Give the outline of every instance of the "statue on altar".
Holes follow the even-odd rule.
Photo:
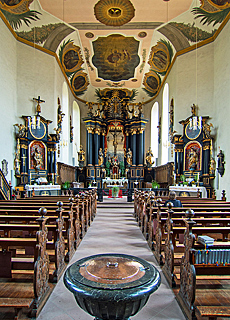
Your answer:
[[[210,161],[210,166],[209,170],[210,172],[209,171],[210,176],[215,176],[216,164],[215,159],[212,157]]]
[[[130,148],[128,148],[128,151],[126,155],[128,167],[129,166],[133,165],[132,164],[132,152]]]
[[[190,150],[189,159],[189,170],[192,171],[196,170],[197,169],[198,159],[198,155],[195,148],[191,148]]]
[[[35,148],[33,155],[33,157],[35,165],[35,169],[38,170],[40,169],[43,163],[43,159],[41,154],[38,149],[39,148]]]
[[[219,173],[221,176],[222,177],[224,173],[225,169],[225,166],[224,155],[222,151],[223,150],[220,150],[218,156],[217,154],[218,161],[218,165],[217,169]]]
[[[148,168],[152,167],[152,166],[154,163],[152,159],[153,158],[153,154],[150,147],[149,148],[146,154],[146,159],[145,157],[146,163]]]
[[[99,166],[102,166],[104,162],[104,156],[102,148],[99,148],[98,157],[98,162]]]
[[[78,158],[79,166],[82,167],[84,166],[85,156],[85,150],[84,152],[83,147],[84,146],[80,145],[80,150],[78,152]]]

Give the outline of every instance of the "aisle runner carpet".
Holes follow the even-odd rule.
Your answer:
[[[137,224],[133,216],[133,203],[128,203],[126,197],[122,198],[111,199],[104,197],[104,203],[98,203],[97,215],[94,220],[77,250],[69,265],[80,259],[91,255],[103,253],[117,253],[128,254],[136,256],[146,260],[154,265],[161,272],[162,282],[159,289],[151,295],[145,307],[137,314],[130,319],[133,320],[183,320],[185,319],[175,299],[175,295],[169,287],[162,273]],[[63,283],[63,279],[61,278],[37,319],[40,320],[93,320],[93,317],[83,311],[77,304],[72,293],[67,290]]]

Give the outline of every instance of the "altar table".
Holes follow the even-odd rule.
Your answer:
[[[32,196],[32,192],[34,189],[35,195],[42,195],[46,196],[51,195],[58,195],[60,194],[61,186],[59,185],[26,185],[24,189],[28,191],[28,196]]]
[[[128,179],[124,179],[120,178],[121,179],[117,179],[105,178],[107,179],[102,179],[102,183],[103,187],[107,188],[108,187],[115,186],[119,186],[120,188],[127,187],[128,187]]]
[[[178,186],[169,186],[169,191],[175,191],[177,195],[182,196],[197,196],[198,190],[200,190],[202,198],[207,198],[207,191],[205,187],[198,187]]]

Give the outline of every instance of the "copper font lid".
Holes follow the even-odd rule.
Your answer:
[[[134,261],[127,258],[121,257],[112,257],[106,256],[108,257],[98,257],[87,261],[84,265],[80,266],[79,271],[82,276],[87,279],[96,282],[100,283],[109,284],[128,283],[140,279],[145,273],[145,269],[143,265],[137,261]]]
[[[107,254],[100,254],[80,259],[67,269],[66,275],[69,283],[72,283],[72,286],[78,288],[88,287],[100,289],[108,289],[112,290],[123,289],[129,289],[144,285],[154,280],[157,275],[155,268],[148,262],[140,258],[124,254],[111,253]]]

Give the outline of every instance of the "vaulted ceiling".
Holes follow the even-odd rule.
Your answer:
[[[39,0],[0,0],[0,10],[9,22],[20,39],[24,39],[55,53],[59,59],[63,71],[68,80],[73,93],[82,100],[86,99],[87,93],[116,88],[133,90],[133,97],[140,95],[143,99],[156,96],[171,66],[173,59],[177,53],[187,50],[195,44],[212,38],[218,28],[227,17],[230,10],[230,0]]]

